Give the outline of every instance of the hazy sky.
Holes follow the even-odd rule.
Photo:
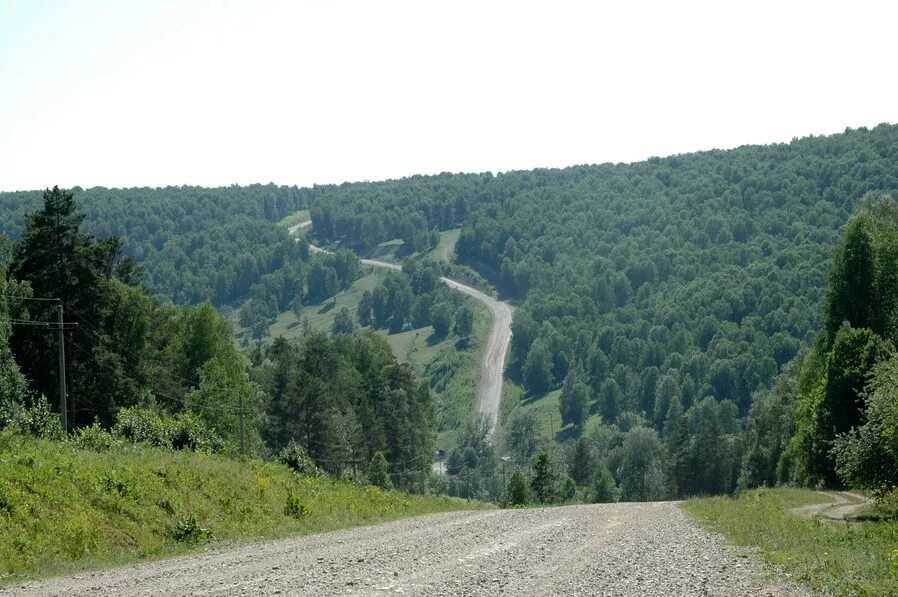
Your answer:
[[[67,186],[227,185],[260,182],[300,184],[382,179],[445,171],[492,171],[644,159],[649,156],[778,141],[898,120],[897,10],[894,2],[610,2],[321,1],[309,2],[72,1],[0,0],[0,188],[7,190]]]

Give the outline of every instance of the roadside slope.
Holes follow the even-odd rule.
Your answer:
[[[385,521],[420,514],[470,508],[473,504],[441,496],[422,496],[379,490],[328,478],[300,477],[285,465],[251,459],[237,460],[218,455],[121,445],[101,452],[77,448],[74,443],[24,437],[5,430],[0,433],[0,583],[19,576],[65,572],[181,553],[206,540],[234,540],[249,537],[266,538],[313,533]]]
[[[384,594],[443,595],[663,595],[791,596],[808,595],[803,588],[779,582],[768,574],[764,566],[744,550],[725,545],[721,537],[701,530],[672,502],[659,503],[594,505],[539,509],[490,511],[429,515],[381,525],[259,544],[156,562],[85,576],[15,586],[0,594],[135,595],[202,594],[380,595]]]

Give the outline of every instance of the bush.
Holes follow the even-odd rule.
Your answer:
[[[393,489],[393,484],[388,472],[388,463],[383,453],[378,451],[373,456],[369,465],[369,470],[368,475],[371,485],[388,490]]]
[[[287,446],[283,449],[279,455],[278,460],[303,476],[316,477],[321,475],[321,471],[316,465],[314,461],[301,444],[291,439]]]
[[[503,505],[513,507],[519,507],[527,505],[530,501],[529,484],[525,476],[520,470],[515,470],[506,489],[506,494],[503,500]]]
[[[172,536],[174,540],[181,543],[196,544],[203,542],[213,537],[212,532],[206,528],[200,527],[195,517],[191,516],[178,521],[172,531]]]
[[[619,497],[619,490],[611,473],[606,465],[602,461],[595,467],[593,486],[592,484],[593,494],[592,498],[594,503],[605,503],[618,501]]]
[[[199,452],[218,453],[224,448],[224,441],[213,431],[209,429],[201,419],[191,412],[184,412],[169,423],[169,432],[171,445],[175,450],[188,449]]]
[[[107,452],[121,445],[121,441],[117,437],[100,427],[99,423],[96,420],[93,425],[75,430],[72,437],[73,444],[79,449],[97,452]]]
[[[11,516],[14,511],[14,507],[11,499],[4,488],[0,485],[0,515],[4,515]]]
[[[838,437],[831,452],[836,462],[836,469],[841,480],[853,487],[868,488],[884,495],[890,492],[898,483],[898,403],[895,398],[898,387],[898,356],[873,368],[873,374],[864,394],[866,410],[866,421],[860,427]]]
[[[23,408],[19,406],[3,409],[0,413],[0,428],[8,426],[19,429],[20,433],[48,439],[62,439],[64,435],[59,414],[52,411],[45,396],[40,396],[30,408]]]
[[[224,446],[223,440],[198,417],[189,411],[173,417],[166,413],[139,407],[133,407],[119,410],[116,424],[112,430],[113,435],[126,439],[134,443],[157,447],[171,448],[176,450],[189,449],[200,452],[220,452]]]
[[[299,497],[292,493],[288,494],[284,511],[285,514],[294,518],[301,518],[310,514],[309,509],[300,501]]]
[[[170,447],[171,443],[169,427],[158,412],[150,409],[138,407],[132,407],[120,410],[117,416],[117,422],[111,431],[116,435],[135,443],[158,447]]]

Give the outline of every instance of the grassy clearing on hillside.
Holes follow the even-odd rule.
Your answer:
[[[386,338],[392,349],[394,354],[400,362],[408,363],[419,374],[444,351],[454,349],[458,337],[450,336],[440,339],[434,337],[434,331],[432,325],[394,334],[388,334]]]
[[[310,214],[308,210],[299,210],[281,219],[278,223],[279,226],[288,227],[301,222],[307,221],[311,219]]]
[[[554,390],[539,396],[532,396],[521,401],[522,392],[519,387],[517,391],[509,392],[509,403],[512,397],[516,398],[515,402],[511,404],[503,404],[503,412],[508,411],[503,423],[509,422],[515,417],[528,412],[537,412],[538,418],[540,435],[549,438],[561,431],[560,409],[559,407],[561,390]]]
[[[440,237],[437,247],[432,250],[428,253],[428,257],[437,261],[449,262],[450,263],[454,261],[455,247],[459,238],[461,229],[456,228],[439,233]]]
[[[311,533],[380,522],[413,515],[469,508],[467,502],[447,497],[408,495],[329,479],[300,477],[284,465],[256,460],[238,461],[215,455],[137,448],[101,453],[75,449],[71,444],[25,437],[6,431],[0,433],[0,583],[22,578],[94,568],[182,553],[206,541],[274,537]]]
[[[391,263],[398,263],[407,258],[417,259],[424,258],[450,263],[454,263],[454,252],[460,233],[460,227],[440,232],[438,245],[433,249],[426,252],[416,252],[408,254],[404,241],[400,239],[395,239],[381,243],[372,250],[368,257]]]
[[[426,369],[423,374],[430,377],[434,388],[438,393],[436,406],[438,435],[437,444],[439,448],[447,451],[457,446],[459,442],[459,435],[466,423],[472,416],[481,366],[483,351],[491,322],[489,313],[484,305],[469,298],[468,303],[474,310],[475,315],[471,346],[464,350],[443,350]]]
[[[778,488],[771,490],[763,489],[746,492],[737,498],[721,497],[690,499],[681,506],[697,521],[712,530],[721,533],[734,543],[759,547],[762,555],[801,582],[827,594],[844,595],[898,595],[898,521],[893,519],[850,523],[825,521],[818,518],[803,518],[788,512],[791,508],[828,501],[820,494],[809,490]]]

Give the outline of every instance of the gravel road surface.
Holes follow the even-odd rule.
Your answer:
[[[486,415],[490,418],[491,432],[495,432],[498,422],[498,415],[501,403],[506,355],[510,344],[513,310],[511,306],[471,287],[444,277],[440,280],[451,288],[468,295],[485,304],[491,315],[491,323],[482,357],[481,372],[476,392],[475,411]]]
[[[773,575],[755,556],[743,549],[726,546],[721,538],[697,528],[674,503],[662,503],[579,506],[545,509],[462,512],[416,517],[382,525],[243,546],[107,571],[3,588],[0,595],[297,595],[324,596],[357,595],[483,596],[490,595],[540,596],[559,595],[598,596],[803,596],[809,594],[785,578]]]

